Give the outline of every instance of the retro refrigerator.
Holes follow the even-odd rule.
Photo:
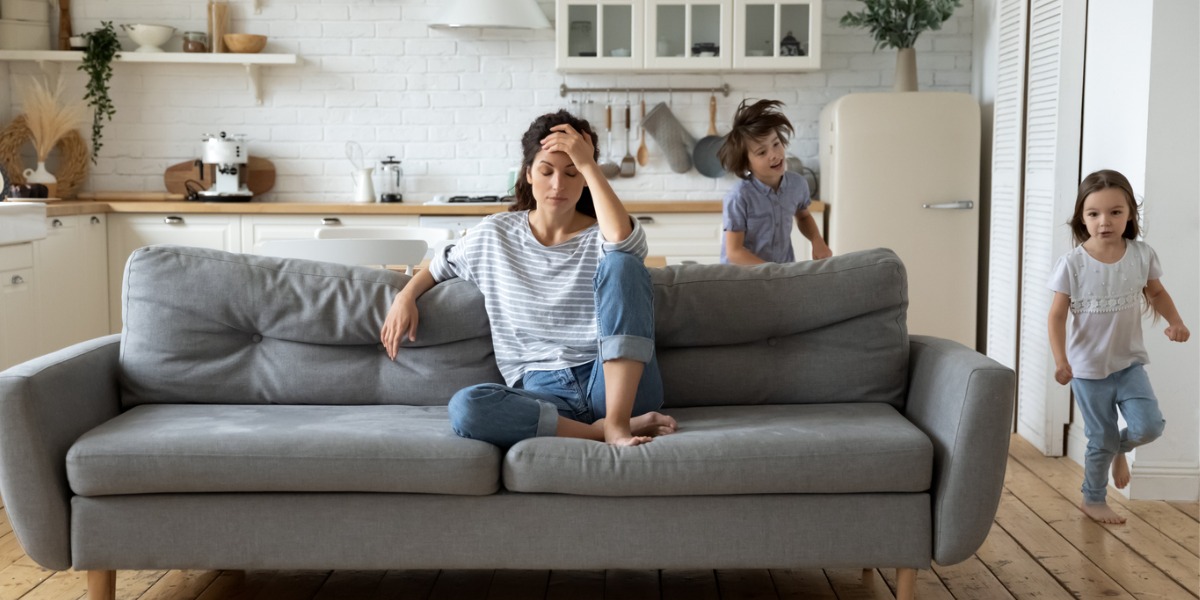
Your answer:
[[[828,241],[835,255],[878,247],[891,248],[904,262],[908,277],[908,333],[940,336],[976,348],[979,248],[980,109],[976,100],[968,94],[935,92],[848,94],[824,107],[820,120],[821,199],[829,203]]]

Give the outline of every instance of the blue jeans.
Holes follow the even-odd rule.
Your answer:
[[[1109,469],[1117,453],[1125,453],[1136,447],[1153,441],[1162,435],[1165,423],[1148,378],[1141,364],[1135,364],[1100,380],[1073,378],[1071,383],[1084,423],[1088,441],[1084,467],[1085,474],[1082,490],[1084,501],[1090,504],[1105,504]],[[1127,429],[1118,429],[1118,408],[1127,423]]]
[[[626,253],[611,252],[601,260],[593,282],[594,286],[598,337],[598,360],[574,367],[551,371],[527,371],[515,388],[493,383],[475,385],[462,389],[453,396],[448,407],[452,428],[461,437],[481,440],[506,448],[530,437],[556,435],[558,416],[585,423],[592,423],[606,416],[606,391],[602,362],[623,357],[646,364],[637,389],[632,415],[637,416],[660,408],[663,402],[662,382],[654,352],[654,316],[653,293],[648,272],[639,258]]]

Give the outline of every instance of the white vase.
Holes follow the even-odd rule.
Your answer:
[[[915,50],[914,48],[901,48],[897,50],[897,60],[894,81],[894,86],[893,90],[897,92],[914,92],[918,90]]]
[[[39,161],[37,170],[29,169],[24,169],[23,175],[27,183],[37,183],[45,185],[48,189],[48,197],[53,198],[57,198],[57,178],[45,168],[45,161]]]

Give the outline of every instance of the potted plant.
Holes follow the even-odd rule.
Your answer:
[[[109,93],[109,81],[112,75],[111,63],[121,49],[117,35],[111,22],[102,21],[102,27],[85,34],[87,44],[79,70],[86,72],[89,78],[84,99],[93,110],[92,137],[92,155],[91,159],[94,165],[102,145],[101,140],[104,119],[110,121],[115,112]]]
[[[914,46],[919,35],[926,30],[939,30],[941,26],[961,4],[961,0],[860,0],[865,6],[863,11],[846,13],[840,20],[841,27],[864,27],[869,29],[875,42],[875,50],[881,47],[897,49],[897,63],[894,87],[896,91],[917,91],[915,51]]]

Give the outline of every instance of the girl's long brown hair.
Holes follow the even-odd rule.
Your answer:
[[[1106,189],[1112,188],[1120,190],[1125,199],[1130,216],[1122,235],[1123,239],[1134,240],[1142,233],[1139,223],[1138,208],[1131,184],[1125,176],[1115,170],[1103,169],[1094,172],[1085,177],[1079,186],[1073,215],[1068,224],[1071,229],[1075,245],[1081,245],[1091,237],[1083,220],[1083,211],[1085,200],[1091,194]],[[1157,322],[1162,316],[1154,306],[1148,293],[1148,287],[1143,287],[1143,295],[1146,301],[1144,311],[1152,316],[1152,322]]]
[[[776,100],[760,100],[748,106],[749,100],[743,100],[736,111],[731,129],[718,151],[718,158],[723,168],[741,178],[746,180],[749,176],[748,146],[751,141],[763,138],[773,132],[777,135],[782,145],[787,146],[790,134],[794,134],[794,128],[788,119],[781,111],[784,102]]]
[[[514,202],[509,211],[531,210],[536,208],[536,201],[533,195],[532,186],[527,180],[527,176],[537,154],[541,149],[541,140],[552,133],[551,128],[561,124],[568,124],[577,131],[590,138],[594,146],[593,159],[597,160],[599,156],[598,136],[586,120],[579,118],[564,110],[558,112],[545,114],[535,119],[521,139],[522,151],[522,162],[514,187]],[[590,190],[585,186],[576,207],[576,211],[595,218],[596,214]]]

